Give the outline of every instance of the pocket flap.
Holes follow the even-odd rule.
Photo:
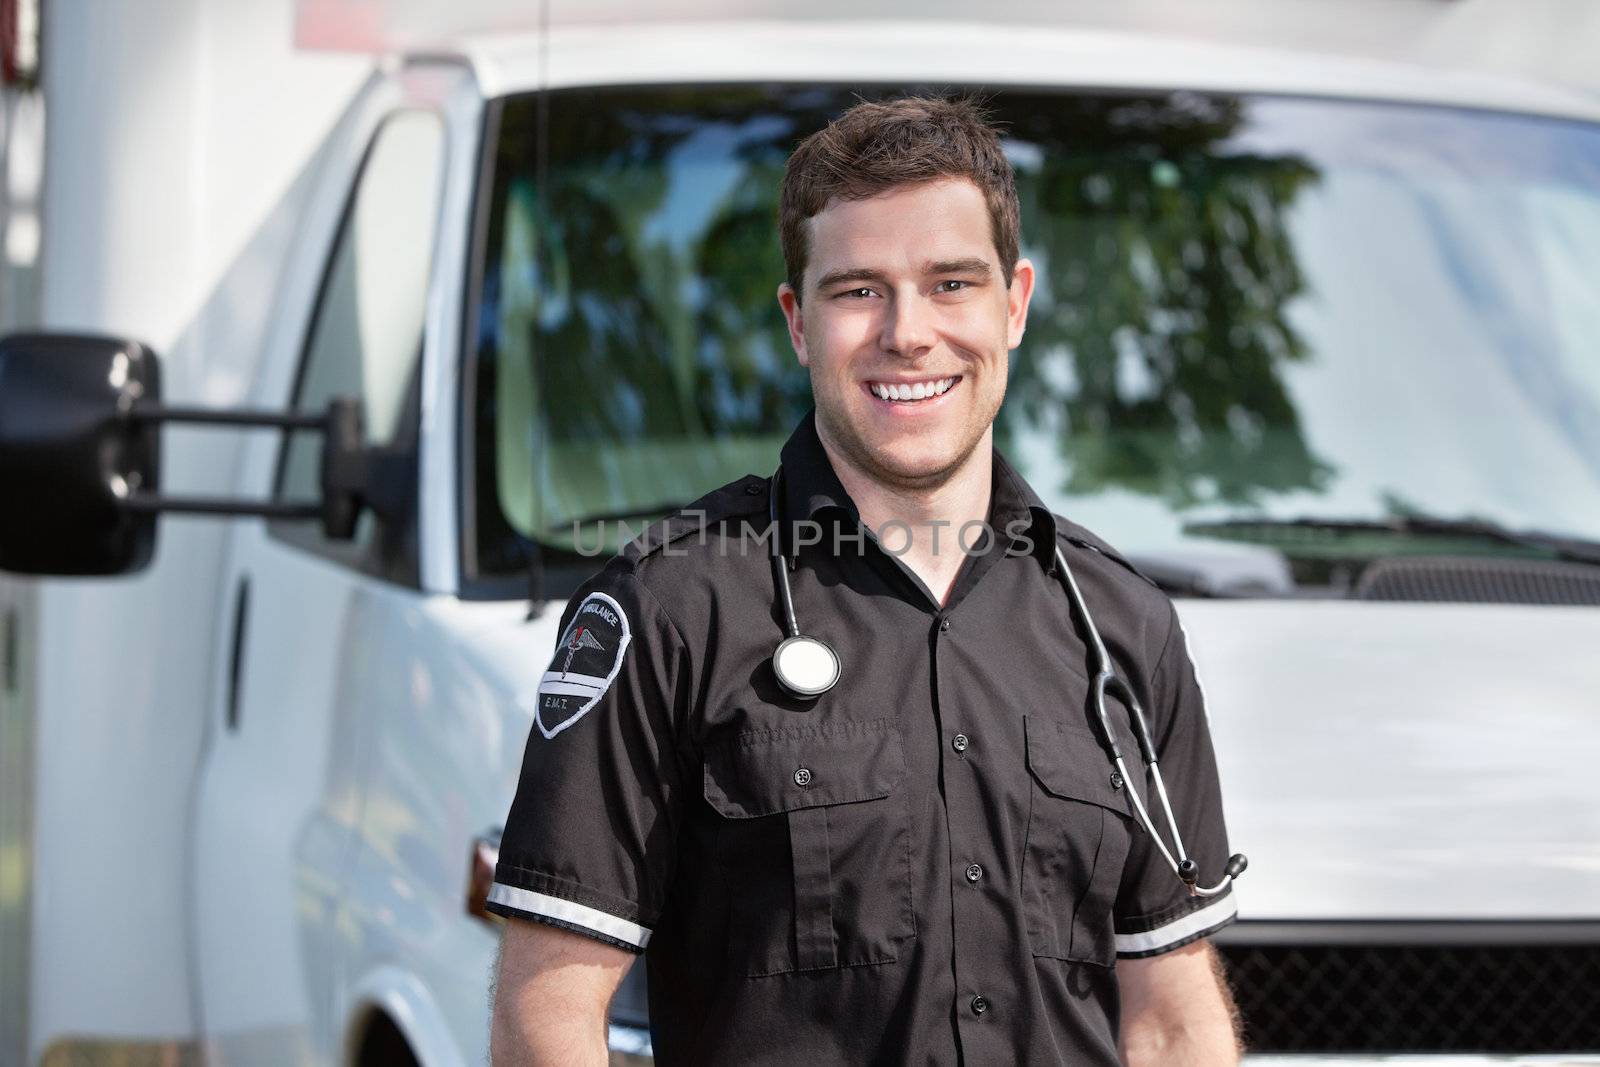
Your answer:
[[[704,768],[704,797],[725,818],[751,818],[814,807],[888,797],[904,775],[904,759],[898,723],[891,718],[861,722],[849,720],[774,730],[751,730],[706,753]]]
[[[1131,817],[1132,811],[1126,796],[1127,784],[1117,789],[1112,779],[1115,768],[1105,750],[1090,729],[1061,720],[1025,715],[1028,766],[1046,791],[1060,797],[1093,803]]]

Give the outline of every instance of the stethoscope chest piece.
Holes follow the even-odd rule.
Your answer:
[[[777,647],[772,660],[773,669],[781,686],[792,695],[807,699],[814,698],[830,690],[839,680],[841,671],[839,658],[830,646],[818,639],[802,635],[788,637]]]

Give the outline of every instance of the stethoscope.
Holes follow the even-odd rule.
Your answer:
[[[1098,667],[1093,683],[1096,734],[1127,788],[1137,817],[1170,867],[1195,896],[1210,897],[1224,892],[1249,863],[1243,854],[1233,854],[1226,863],[1224,876],[1214,887],[1199,886],[1199,866],[1187,855],[1159,768],[1157,754],[1141,704],[1125,681],[1116,673],[1109,654],[1059,544],[1055,548],[1055,560],[1063,584],[1094,648]],[[782,609],[786,636],[773,653],[772,666],[780,686],[793,697],[811,700],[834,688],[842,674],[839,657],[825,641],[801,633],[795,614],[788,572],[790,566],[778,523],[782,472],[781,464],[772,477],[769,494],[770,554],[776,592]],[[1130,776],[1106,707],[1107,691],[1114,691],[1128,705],[1130,725],[1171,834],[1173,846],[1170,850],[1156,828]]]

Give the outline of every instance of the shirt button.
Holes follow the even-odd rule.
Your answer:
[[[989,1004],[983,996],[979,995],[973,997],[970,1003],[971,1009],[975,1015],[981,1015],[988,1010]]]
[[[808,786],[812,779],[812,773],[808,768],[802,767],[794,772],[793,779],[796,785],[803,787]]]
[[[959,733],[952,738],[952,746],[955,751],[959,753],[964,753],[967,749],[969,744],[969,740],[966,735]]]
[[[965,871],[965,875],[968,881],[975,884],[982,877],[982,867],[975,863],[968,866]]]
[[[940,620],[939,628],[940,632],[948,632],[951,626],[951,620],[947,617]]]
[[[1123,777],[1119,772],[1113,771],[1110,776],[1110,783],[1114,789],[1121,789],[1125,783]]]

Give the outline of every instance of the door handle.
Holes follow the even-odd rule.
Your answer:
[[[8,692],[14,692],[18,689],[19,655],[18,616],[15,606],[7,606],[4,618],[3,651],[3,689]]]
[[[250,589],[248,575],[241,575],[236,596],[228,674],[228,687],[226,709],[226,726],[229,732],[236,732],[238,728],[242,662]]]

